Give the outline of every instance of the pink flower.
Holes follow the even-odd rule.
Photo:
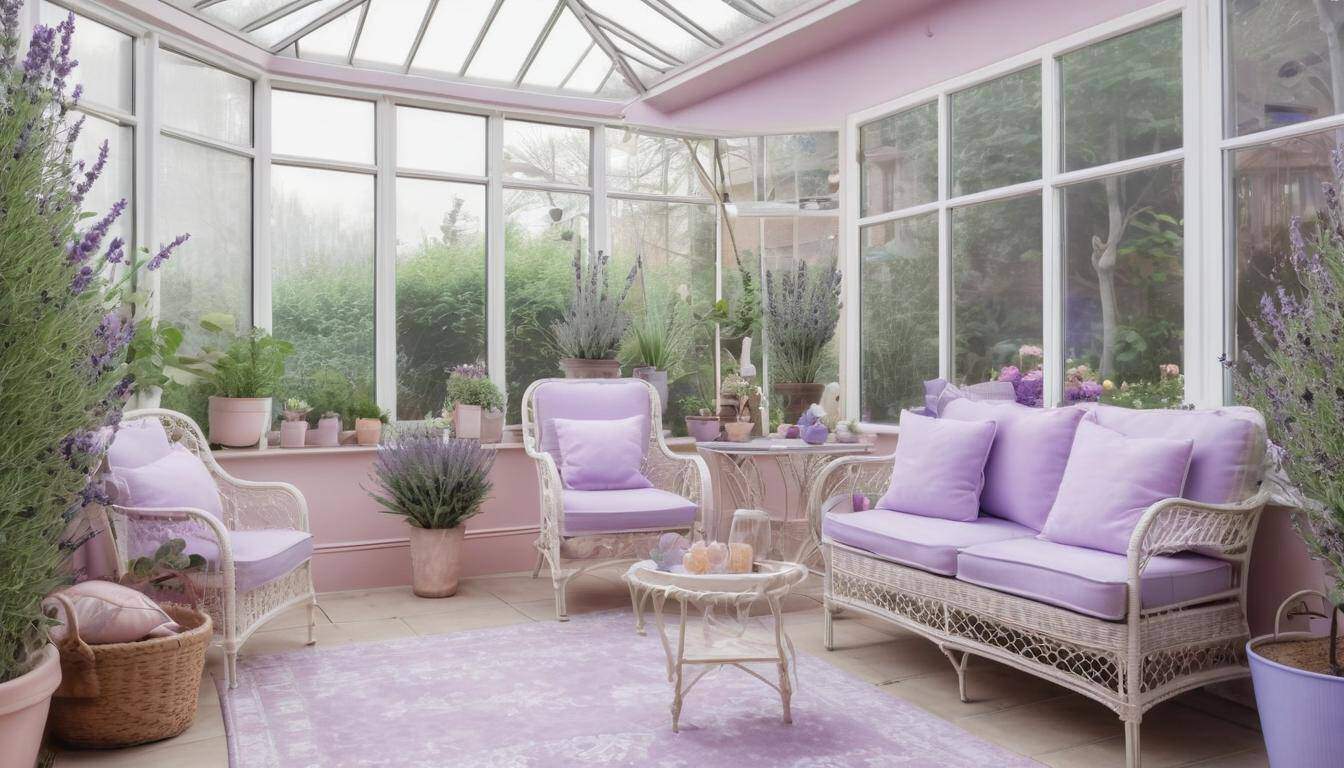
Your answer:
[[[1019,357],[1024,358],[1043,358],[1043,351],[1040,346],[1032,345],[1023,345],[1019,348],[1018,353]]]
[[[1163,364],[1159,366],[1160,375],[1162,379],[1169,379],[1174,378],[1180,375],[1180,368],[1175,364]]]

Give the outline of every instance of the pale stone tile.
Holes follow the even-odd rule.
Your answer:
[[[949,668],[947,659],[933,644],[922,639],[890,639],[884,642],[816,653],[821,659],[869,683],[882,684]],[[796,645],[799,639],[795,636]]]
[[[329,593],[319,596],[319,603],[331,622],[338,623],[407,617],[459,610],[463,608],[494,604],[498,604],[498,600],[489,593],[471,583],[463,583],[455,596],[443,598],[423,598],[415,596],[409,586],[375,590]]]
[[[469,608],[452,612],[406,617],[401,620],[419,635],[445,634],[465,630],[502,626],[533,621],[530,617],[511,606],[502,604]]]
[[[308,624],[308,606],[304,604],[288,609],[262,626],[258,631],[264,631],[302,627],[306,628]],[[314,619],[316,624],[328,624],[332,623],[319,604],[318,608],[315,613]]]
[[[1057,698],[991,713],[960,718],[955,722],[970,732],[1021,754],[1036,756],[1123,735],[1123,722],[1112,712],[1099,704],[1076,694],[1067,693]]]
[[[1189,764],[1186,768],[1270,768],[1269,762],[1266,751],[1262,748],[1233,755],[1222,756],[1211,760]]]
[[[1065,691],[1057,685],[1006,666],[982,659],[972,658],[966,670],[967,703],[960,701],[957,676],[950,663],[944,660],[942,668],[929,674],[908,678],[882,686],[882,690],[923,708],[940,717],[951,719],[993,712],[1059,697]]]
[[[554,598],[553,584],[548,572],[544,571],[535,579],[530,578],[530,574],[516,574],[499,577],[483,577],[471,580],[472,586],[481,589],[510,604],[528,603]],[[586,573],[569,581],[567,594],[572,602],[575,597],[590,594],[623,594],[628,604],[629,600],[628,587],[622,582],[602,578],[593,573]]]
[[[1144,717],[1140,741],[1144,768],[1170,768],[1187,765],[1193,761],[1226,757],[1261,746],[1261,739],[1257,733],[1193,709],[1169,702],[1150,710]],[[1038,760],[1056,768],[1123,768],[1125,761],[1125,745],[1122,732],[1107,739],[1059,751],[1036,755]],[[1214,761],[1217,766],[1225,763]]]
[[[187,742],[173,740],[117,750],[87,750],[60,752],[54,764],[59,768],[82,766],[96,766],[100,768],[180,768],[185,765],[194,768],[228,768],[227,742],[223,736]]]
[[[345,622],[318,626],[316,631],[317,647],[355,642],[366,642],[415,637],[414,633],[408,625],[399,619],[380,619],[371,621]],[[306,647],[307,633],[306,628],[298,628],[254,633],[242,650],[241,657],[297,650]]]

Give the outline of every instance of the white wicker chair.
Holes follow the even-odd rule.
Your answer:
[[[211,540],[219,547],[219,556],[210,571],[192,577],[203,596],[203,608],[212,618],[216,640],[226,653],[229,686],[236,687],[236,658],[241,647],[259,627],[290,607],[308,603],[308,645],[314,644],[316,598],[308,559],[287,573],[256,588],[239,592],[236,588],[235,565],[228,532],[279,529],[309,532],[307,503],[299,490],[289,483],[248,481],[231,477],[214,459],[207,441],[197,424],[184,414],[164,409],[145,409],[126,412],[123,422],[141,419],[158,419],[170,441],[187,448],[203,462],[217,484],[224,514],[223,522],[201,509],[139,508],[112,504],[104,508],[106,515],[105,526],[112,535],[105,537],[118,578],[126,573],[131,544],[138,532],[159,530],[165,535],[179,535],[184,527],[206,540]]]
[[[1171,697],[1212,683],[1248,676],[1244,650],[1249,637],[1246,615],[1247,574],[1257,523],[1269,494],[1264,490],[1238,504],[1212,505],[1173,497],[1152,505],[1138,522],[1128,545],[1127,608],[1124,621],[1108,621],[892,562],[879,556],[822,537],[826,569],[824,585],[824,645],[833,648],[833,615],[842,609],[853,610],[903,627],[934,642],[956,669],[962,701],[966,701],[965,667],[970,654],[985,657],[1030,673],[1097,700],[1117,713],[1125,725],[1127,767],[1139,768],[1139,725],[1146,710]],[[1231,562],[1234,579],[1230,590],[1147,611],[1141,607],[1140,577],[1152,557],[1194,550]],[[815,487],[808,509],[820,535],[821,515],[829,499],[858,492],[879,499],[891,478],[893,456],[842,457],[828,465]]]
[[[549,566],[555,592],[556,612],[558,621],[567,621],[566,588],[569,581],[594,568],[622,565],[647,557],[658,537],[669,530],[693,536],[702,532],[707,513],[714,509],[710,476],[707,464],[697,454],[677,454],[664,441],[660,401],[653,386],[639,379],[605,380],[544,379],[533,382],[524,393],[521,408],[524,449],[536,465],[540,495],[540,530],[535,545],[539,554],[532,578],[538,577],[543,566]],[[638,382],[648,389],[650,422],[649,440],[641,471],[656,488],[676,494],[699,505],[695,520],[690,528],[625,530],[575,536],[565,535],[563,495],[565,488],[554,458],[540,444],[541,426],[538,422],[534,397],[538,388],[547,385],[585,384],[617,382]]]

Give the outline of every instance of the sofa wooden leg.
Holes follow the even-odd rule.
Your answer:
[[[823,637],[823,642],[824,648],[828,651],[834,650],[834,630],[833,626],[834,618],[834,612],[828,604],[824,610]]]
[[[564,622],[569,620],[567,609],[566,597],[567,579],[565,580],[557,580],[554,587],[555,591],[555,595],[556,615],[557,621]]]
[[[939,645],[940,649],[952,664],[958,676],[959,698],[962,703],[969,703],[969,700],[966,693],[965,678],[965,672],[970,656],[968,652],[959,652],[953,649]]]
[[[1140,768],[1140,720],[1125,721],[1125,738],[1126,768]]]

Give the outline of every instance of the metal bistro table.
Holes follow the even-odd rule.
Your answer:
[[[820,541],[816,521],[810,520],[806,505],[821,470],[832,460],[842,456],[871,453],[873,445],[869,443],[830,443],[811,445],[799,439],[759,437],[747,442],[716,441],[697,443],[697,449],[720,467],[719,475],[737,503],[731,506],[767,510],[772,514],[772,553],[761,553],[762,557],[801,563],[820,569]],[[767,505],[765,477],[761,464],[773,462],[783,485],[782,509],[772,509]],[[727,527],[720,519],[710,537],[719,540],[727,540]]]
[[[629,587],[636,615],[636,631],[644,635],[644,604],[651,601],[654,618],[666,656],[668,682],[673,684],[672,730],[677,733],[684,696],[711,671],[726,666],[736,667],[766,684],[780,695],[784,724],[792,723],[790,704],[793,687],[790,676],[794,653],[792,643],[784,629],[782,603],[792,588],[809,575],[802,564],[757,560],[751,573],[692,574],[659,570],[651,560],[634,563],[623,577]],[[750,626],[749,609],[758,600],[767,601],[773,620],[772,632],[756,631]],[[669,597],[678,603],[678,628],[674,646],[664,619],[664,606]],[[699,631],[688,632],[688,609],[691,604],[704,611]],[[754,663],[775,665],[778,675],[778,683],[746,665]],[[702,666],[700,673],[687,682],[685,666]],[[726,615],[716,616],[715,609],[727,609]]]

